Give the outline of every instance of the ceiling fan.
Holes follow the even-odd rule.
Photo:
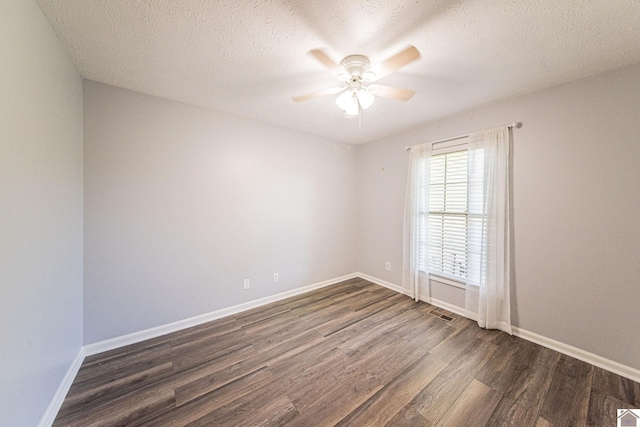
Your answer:
[[[340,94],[336,99],[337,106],[350,116],[359,115],[363,109],[369,108],[373,103],[376,96],[407,101],[416,93],[410,90],[375,84],[370,84],[421,57],[418,51],[413,45],[409,47],[375,66],[371,66],[369,60],[366,56],[358,54],[346,56],[339,64],[332,60],[321,50],[316,49],[308,52],[333,73],[341,81],[345,83],[343,86],[335,87],[292,98],[296,103],[323,96]]]

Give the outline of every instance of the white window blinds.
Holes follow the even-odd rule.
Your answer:
[[[419,259],[428,262],[428,270],[430,274],[465,282],[467,275],[467,227],[468,223],[467,188],[467,151],[463,150],[432,156],[430,169],[428,206],[420,206],[420,221],[424,229],[424,221],[428,221],[428,239],[424,239],[420,246],[422,253]],[[427,257],[423,256],[426,250]]]

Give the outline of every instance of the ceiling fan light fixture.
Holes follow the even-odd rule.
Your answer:
[[[359,114],[359,109],[367,109],[373,104],[375,97],[364,88],[361,88],[353,91],[345,91],[336,98],[336,105],[343,110],[349,115],[355,115]]]

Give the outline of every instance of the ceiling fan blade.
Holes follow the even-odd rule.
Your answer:
[[[387,86],[381,85],[372,85],[367,89],[376,96],[395,99],[403,101],[407,101],[412,98],[415,92],[410,90]]]
[[[334,73],[340,72],[341,70],[338,64],[326,55],[323,51],[318,49],[314,49],[307,52],[314,57],[320,62],[327,68]]]
[[[404,50],[371,68],[370,71],[375,74],[375,80],[379,79],[388,75],[400,68],[419,58],[420,54],[415,46],[410,46]]]
[[[345,87],[335,87],[318,91],[304,95],[300,96],[292,97],[293,101],[298,102],[302,102],[311,99],[328,95],[331,95],[339,93],[346,89],[346,85]]]

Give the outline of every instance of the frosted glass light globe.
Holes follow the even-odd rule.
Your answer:
[[[354,103],[357,110],[357,100],[354,95],[352,91],[348,90],[340,94],[336,99],[336,103],[339,108],[345,111],[350,110],[348,109],[353,109]]]
[[[370,108],[375,99],[373,95],[365,89],[361,89],[357,91],[357,96],[360,102],[361,108],[364,109]]]
[[[350,109],[345,110],[345,114],[349,116],[357,116],[360,112],[357,101],[356,101]]]

